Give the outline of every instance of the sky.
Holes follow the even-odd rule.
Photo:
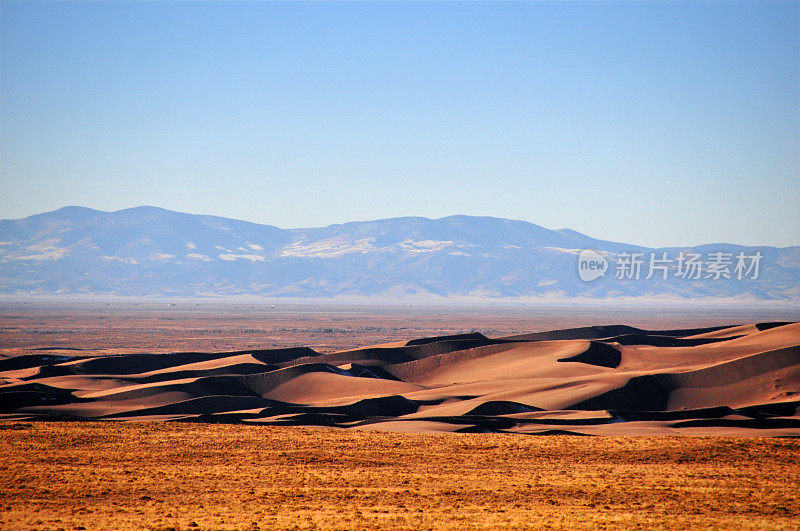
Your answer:
[[[690,245],[721,242],[779,246],[800,245],[800,2],[395,3],[123,2],[1,2],[0,11],[0,218],[19,218],[72,204],[110,211],[146,204],[184,212],[219,215],[290,228],[401,216],[483,215],[525,220],[550,228],[571,228],[594,237],[649,246]]]

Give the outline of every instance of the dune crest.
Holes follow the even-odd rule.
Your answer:
[[[8,420],[149,420],[239,423],[269,425],[310,425],[372,430],[486,432],[545,434],[651,435],[655,434],[800,436],[800,323],[758,323],[746,325],[700,329],[650,331],[621,325],[586,327],[492,338],[476,333],[426,338],[324,354],[306,347],[214,353],[135,354],[98,357],[32,355],[0,359],[0,418]]]

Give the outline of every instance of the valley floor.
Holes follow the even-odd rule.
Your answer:
[[[527,436],[506,434],[396,433],[317,428],[141,422],[39,422],[31,423],[0,423],[0,529],[164,529],[373,528],[434,528],[521,527],[590,528],[643,526],[665,528],[796,528],[800,517],[800,440],[788,438],[634,437]]]

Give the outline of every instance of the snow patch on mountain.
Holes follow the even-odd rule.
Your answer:
[[[310,243],[299,241],[289,245],[281,251],[281,256],[331,258],[353,253],[364,253],[377,250],[372,244],[375,238],[364,238],[353,241],[340,237],[332,237]]]

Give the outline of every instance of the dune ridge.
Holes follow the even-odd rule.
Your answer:
[[[776,322],[677,330],[647,330],[621,325],[583,327],[492,338],[476,333],[425,338],[323,354],[307,347],[227,352],[178,352],[170,354],[129,354],[98,357],[35,354],[0,359],[0,420],[143,420],[336,427],[363,430],[489,432],[551,435],[565,433],[592,435],[760,435],[800,437],[800,323]]]

